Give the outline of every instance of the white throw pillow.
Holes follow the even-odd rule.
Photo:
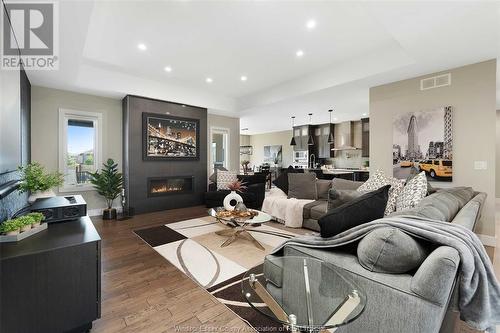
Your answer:
[[[397,198],[403,190],[404,186],[403,180],[401,180],[391,177],[386,176],[384,172],[378,169],[374,174],[370,176],[368,180],[356,190],[362,193],[366,193],[374,191],[382,187],[387,185],[391,185],[391,188],[389,189],[387,205],[385,211],[385,216],[389,215],[396,210],[396,202]]]
[[[236,172],[228,171],[218,170],[216,174],[217,180],[217,190],[229,190],[228,185],[237,181],[237,174]]]
[[[427,194],[427,179],[426,175],[424,171],[415,176],[405,185],[403,190],[397,199],[396,207],[396,211],[401,211],[408,210],[417,206],[420,202]]]

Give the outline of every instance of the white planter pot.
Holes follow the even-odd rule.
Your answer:
[[[31,203],[35,202],[37,199],[41,198],[45,198],[54,197],[55,195],[55,194],[52,189],[48,189],[50,190],[40,192],[36,192],[31,194],[28,199],[28,202]]]
[[[243,200],[241,196],[234,191],[232,191],[224,198],[223,202],[224,208],[229,211],[232,211],[238,202],[243,202]],[[231,204],[231,201],[234,201],[234,205]]]
[[[41,222],[36,222],[31,225],[32,228],[36,228],[36,227],[40,226]]]
[[[19,234],[19,230],[16,230],[12,231],[6,232],[6,235],[10,236],[11,235],[17,235]]]

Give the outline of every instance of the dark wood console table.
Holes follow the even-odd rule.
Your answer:
[[[33,236],[16,243],[0,243],[0,332],[18,333],[53,332],[84,332],[90,329],[94,320],[100,317],[101,289],[101,239],[89,217],[83,217],[78,220],[49,224],[47,229]]]

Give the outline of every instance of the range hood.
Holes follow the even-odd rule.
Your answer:
[[[348,122],[344,122],[334,125],[337,127],[338,125],[338,131],[336,130],[335,148],[330,149],[333,151],[352,150],[361,149],[354,146],[354,134],[355,136],[354,122],[350,121],[346,121]]]

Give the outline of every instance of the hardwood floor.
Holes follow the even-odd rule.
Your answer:
[[[133,230],[145,227],[165,224],[202,216],[206,216],[206,208],[200,206],[139,215],[126,221],[104,221],[99,218],[91,218],[102,238],[102,309],[101,318],[95,322],[91,332],[146,332],[150,333],[161,332],[179,332],[220,331],[225,328],[240,332],[254,332],[251,328],[231,311],[166,260],[134,234]]]

